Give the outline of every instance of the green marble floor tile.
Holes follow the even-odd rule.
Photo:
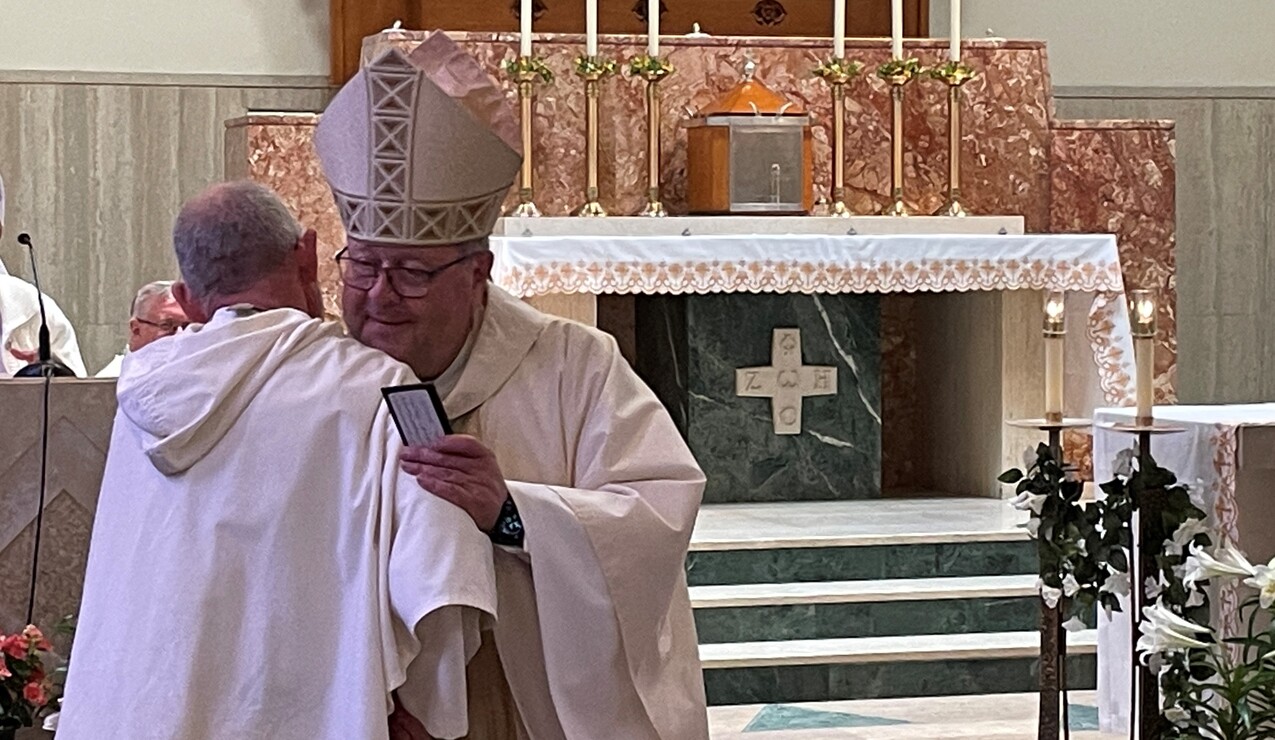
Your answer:
[[[775,731],[890,726],[910,723],[904,720],[819,710],[783,705],[767,705],[760,710],[744,729],[744,733]]]
[[[1036,544],[1028,539],[1015,541],[755,550],[696,551],[689,554],[687,562],[690,585],[715,585],[757,583],[772,583],[958,576],[1025,574],[1037,572]]]

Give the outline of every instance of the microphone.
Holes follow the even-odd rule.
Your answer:
[[[29,234],[24,232],[18,235],[17,241],[28,248],[34,286],[36,290],[41,322],[38,334],[38,359],[15,373],[14,377],[75,377],[75,373],[63,363],[52,359],[50,336],[42,291],[39,280],[33,244]]]

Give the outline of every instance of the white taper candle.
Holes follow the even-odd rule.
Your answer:
[[[903,0],[891,0],[892,56],[893,59],[903,59]]]
[[[950,61],[957,62],[961,61],[961,0],[950,0],[951,4],[950,23],[950,38],[949,57]]]
[[[659,42],[660,0],[648,0],[648,55],[654,59],[659,56]]]
[[[597,11],[597,0],[586,0],[586,56],[595,58],[598,54],[598,34]]]
[[[845,58],[845,36],[846,14],[846,4],[849,0],[833,0],[834,8],[833,30],[834,56],[837,60]]]
[[[532,56],[532,41],[531,37],[532,29],[532,0],[522,0],[520,7],[520,55],[525,58]]]

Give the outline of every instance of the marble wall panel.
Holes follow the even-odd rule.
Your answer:
[[[29,278],[26,256],[14,239],[20,231],[30,232],[40,252],[42,282],[76,326],[86,365],[93,373],[124,347],[128,311],[136,288],[148,281],[176,277],[170,234],[173,219],[184,200],[222,177],[224,121],[252,110],[321,110],[330,95],[326,85],[303,80],[208,79],[153,75],[102,75],[11,73],[0,73],[0,175],[5,181],[7,197],[6,230],[0,245],[0,257],[12,273]]]

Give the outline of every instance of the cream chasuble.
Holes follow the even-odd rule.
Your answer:
[[[525,732],[533,740],[699,740],[707,737],[704,692],[683,566],[705,479],[666,411],[633,371],[608,334],[540,313],[493,286],[489,286],[489,302],[467,363],[444,403],[457,431],[476,436],[495,453],[526,528],[524,551],[496,550],[499,609],[494,641]],[[509,738],[499,676],[491,664],[478,659],[471,665],[473,738]]]

